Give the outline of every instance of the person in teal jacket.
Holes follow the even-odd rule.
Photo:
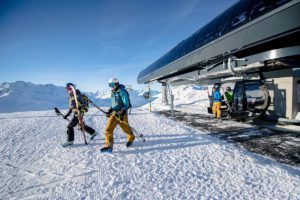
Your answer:
[[[108,121],[105,134],[105,144],[103,148],[101,148],[102,153],[103,152],[108,151],[108,152],[112,152],[113,147],[114,143],[114,139],[113,134],[115,127],[119,124],[122,129],[126,134],[127,136],[127,140],[126,147],[128,147],[132,145],[135,138],[135,137],[130,126],[129,127],[128,116],[128,110],[130,107],[130,102],[128,94],[123,85],[119,84],[119,80],[115,78],[113,78],[109,80],[109,87],[112,88],[111,93],[111,106],[107,113]]]
[[[219,90],[219,87],[213,87],[213,106],[212,110],[213,112],[213,116],[217,118],[218,119],[222,118],[221,117],[221,109],[220,111],[222,100],[222,96]]]

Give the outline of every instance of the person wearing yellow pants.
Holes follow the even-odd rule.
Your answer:
[[[112,152],[114,143],[114,139],[113,134],[115,127],[119,124],[122,129],[126,134],[127,136],[127,140],[126,147],[130,147],[133,143],[135,137],[131,128],[128,122],[128,113],[127,113],[130,106],[130,102],[128,94],[125,90],[125,88],[123,85],[119,84],[119,80],[115,78],[113,78],[109,80],[109,87],[111,87],[112,88],[111,93],[111,97],[112,105],[107,113],[108,121],[105,134],[105,144],[103,148],[101,148],[101,152]]]
[[[217,88],[213,88],[214,92],[214,96],[213,94],[214,99],[213,108],[212,107],[213,115],[215,118],[216,116],[218,120],[219,119],[221,118],[221,112],[220,108],[221,108],[222,97],[218,87]]]
[[[222,118],[221,117],[221,112],[220,108],[221,106],[221,102],[214,102],[213,105],[213,109],[212,107],[213,112],[213,116],[217,118],[218,119]]]
[[[126,133],[127,137],[127,142],[126,146],[131,146],[132,143],[135,138],[135,137],[131,129],[128,124],[128,115],[123,116],[123,120],[117,118],[119,117],[115,114],[111,114],[108,119],[108,123],[106,127],[105,139],[105,143],[107,147],[108,146],[112,147],[114,143],[113,132],[116,126],[119,124],[123,131]]]

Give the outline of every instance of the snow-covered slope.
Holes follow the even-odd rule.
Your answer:
[[[4,83],[0,85],[0,112],[10,112],[38,110],[42,110],[53,109],[56,105],[56,107],[67,108],[68,103],[67,100],[67,95],[63,87],[56,86],[51,84],[43,85],[38,85],[28,82],[19,81],[12,83]]]
[[[28,82],[18,81],[13,83],[2,83],[0,86],[0,112],[9,112],[32,111],[37,111],[53,109],[52,107],[67,108],[68,104],[67,98],[67,94],[64,87],[52,85],[52,84],[43,85],[39,85]],[[104,106],[106,107],[110,106],[111,102],[110,97],[110,91],[99,92],[95,93],[81,91],[88,95],[90,99],[100,107]],[[147,102],[140,93],[140,91],[134,90],[130,90],[130,97],[133,107],[138,107],[143,105],[147,103]]]
[[[126,137],[119,127],[115,130],[114,154],[100,154],[99,148],[104,144],[104,132],[106,125],[106,118],[102,116],[86,116],[86,123],[101,133],[88,146],[84,145],[81,133],[76,130],[75,137],[75,146],[67,148],[60,148],[60,142],[65,140],[67,122],[53,113],[48,111],[0,114],[0,153],[0,199],[142,199],[146,200],[159,199],[241,199],[245,200],[262,199],[288,199],[295,200],[300,198],[300,170],[277,162],[271,159],[251,153],[236,144],[227,142],[217,138],[208,133],[196,130],[178,122],[169,119],[161,115],[150,113],[144,110],[134,109],[129,118],[131,125],[145,135],[146,140],[144,144],[137,138],[133,146],[129,148],[125,147]],[[94,114],[98,113],[95,109]]]
[[[172,93],[174,96],[174,109],[182,111],[198,113],[196,112],[205,112],[207,111],[207,107],[209,104],[208,96],[206,87],[191,85],[184,85],[180,86],[172,87]],[[153,97],[157,98],[152,102],[152,106],[153,110],[159,110],[170,109],[170,108],[169,104],[168,106],[162,105],[162,96],[161,94],[157,94],[157,95]],[[149,106],[150,105],[146,105],[142,107],[145,108]],[[170,98],[168,98],[169,103],[170,105]]]

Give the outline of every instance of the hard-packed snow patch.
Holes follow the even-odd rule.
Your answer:
[[[269,158],[251,153],[239,146],[211,136],[207,133],[189,127],[160,115],[154,114],[144,110],[134,109],[129,118],[130,124],[145,135],[146,142],[142,143],[137,137],[133,146],[129,148],[125,147],[126,137],[119,127],[115,130],[115,142],[113,154],[100,154],[100,148],[104,142],[104,135],[106,124],[106,118],[98,111],[92,109],[85,118],[86,123],[99,131],[100,135],[87,146],[84,145],[81,133],[76,130],[74,147],[62,148],[59,144],[66,139],[66,131],[67,121],[55,115],[52,111],[0,114],[1,121],[0,126],[0,153],[0,199],[150,199],[263,199],[298,199],[300,195],[300,170],[277,162]]]

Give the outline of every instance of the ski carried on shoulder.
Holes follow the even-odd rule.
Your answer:
[[[70,86],[74,95],[74,98],[76,106],[76,110],[79,123],[80,127],[80,129],[82,133],[84,140],[85,145],[89,144],[87,142],[87,141],[85,133],[84,125],[83,114],[80,112],[79,107],[77,96],[77,94],[75,88],[72,86]]]

